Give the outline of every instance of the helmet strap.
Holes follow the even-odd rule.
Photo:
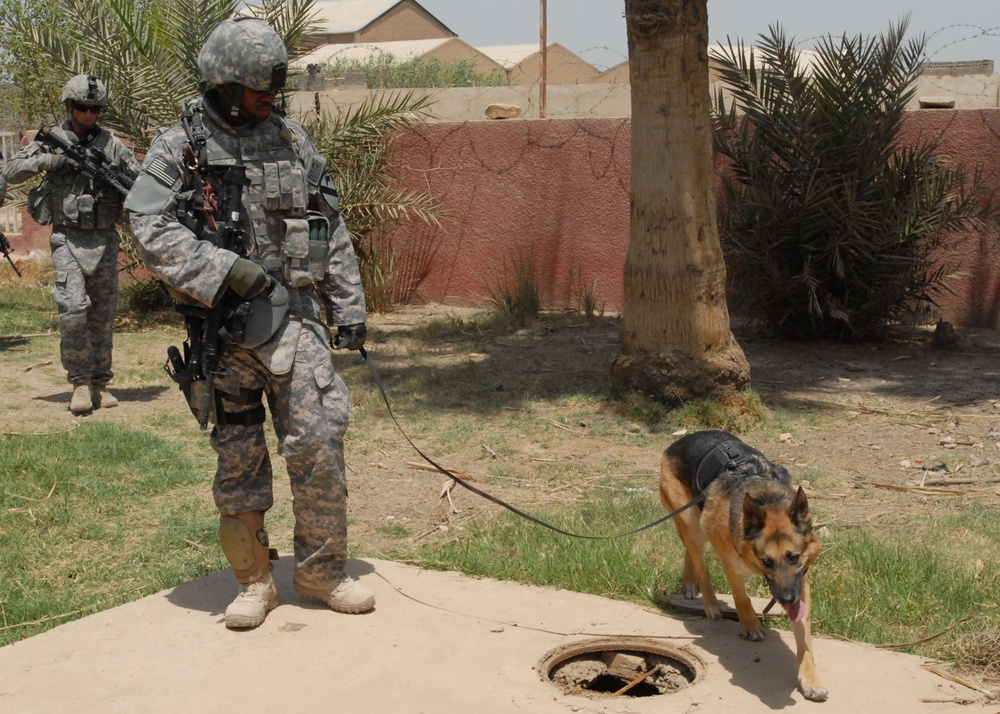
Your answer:
[[[243,86],[234,82],[216,86],[214,92],[210,91],[206,93],[206,98],[213,100],[219,111],[226,116],[232,126],[241,126],[249,122],[250,118],[243,108]]]

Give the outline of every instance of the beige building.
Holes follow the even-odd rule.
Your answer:
[[[311,38],[316,49],[295,63],[300,66],[319,66],[335,62],[337,58],[366,60],[379,54],[390,54],[401,62],[416,58],[440,60],[444,65],[465,59],[481,74],[490,74],[499,69],[504,73],[509,83],[529,86],[538,84],[541,76],[541,54],[538,44],[512,45],[474,48],[458,38],[456,34],[414,0],[320,0],[315,5],[321,30]],[[547,82],[553,84],[587,84],[597,81],[601,71],[561,45],[553,42],[546,47]],[[356,51],[350,50],[349,45],[365,45],[365,49]],[[430,40],[440,40],[440,44],[430,44]],[[421,45],[416,41],[428,41]]]
[[[627,60],[607,69],[598,76],[595,82],[613,84],[630,84],[630,76],[629,63]]]
[[[460,61],[465,61],[479,74],[488,75],[502,71],[502,67],[490,57],[456,37],[445,38],[383,42],[365,42],[345,44],[324,44],[297,60],[294,64],[298,66],[307,66],[311,64],[326,65],[333,65],[340,61],[364,63],[372,59],[387,56],[398,62],[403,62],[415,59],[426,60],[435,59],[444,65],[450,65]]]
[[[539,82],[541,75],[541,52],[538,44],[521,44],[513,45],[481,47],[477,48],[498,63],[506,73],[511,85],[533,85]],[[601,73],[598,69],[558,43],[552,42],[546,46],[546,74],[548,84],[589,84],[595,82]]]
[[[316,19],[322,23],[322,29],[314,38],[315,44],[375,43],[393,41],[451,38],[458,36],[414,0],[322,0],[315,3]]]

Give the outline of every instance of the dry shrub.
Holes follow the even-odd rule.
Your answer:
[[[956,640],[954,647],[956,665],[963,671],[973,672],[978,676],[993,682],[1000,682],[1000,629],[994,628],[988,628],[984,630],[964,634]]]

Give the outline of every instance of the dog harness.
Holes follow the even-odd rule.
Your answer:
[[[752,471],[751,456],[758,453],[743,442],[730,440],[720,443],[705,456],[699,466],[694,480],[693,489],[698,503],[703,504],[706,499],[706,492],[711,483],[724,472],[736,474],[743,478],[754,475]]]

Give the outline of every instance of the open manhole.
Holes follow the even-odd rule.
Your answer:
[[[567,694],[583,695],[594,698],[614,696],[645,697],[670,694],[697,683],[703,675],[704,663],[690,652],[659,641],[642,638],[617,637],[592,639],[560,646],[546,655],[540,666],[542,677],[557,685]]]

